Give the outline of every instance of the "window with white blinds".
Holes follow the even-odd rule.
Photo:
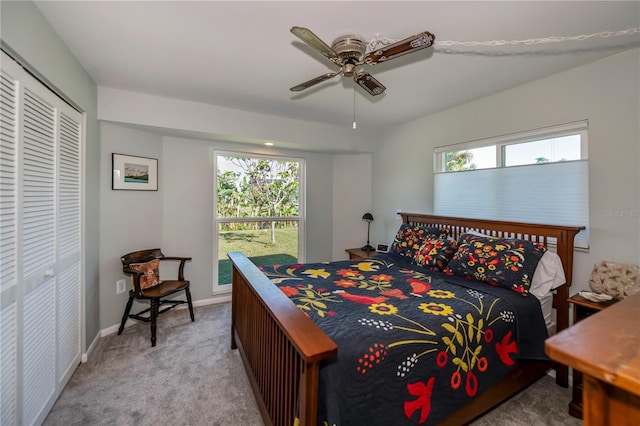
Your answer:
[[[0,424],[41,424],[80,361],[81,353],[81,292],[82,272],[81,216],[82,194],[81,168],[82,162],[82,115],[43,85],[3,52],[0,91],[0,226],[0,317],[3,323],[0,328],[1,410]]]
[[[559,225],[586,226],[575,238],[575,248],[589,249],[589,215],[587,137],[587,122],[578,122],[553,127],[456,145],[437,148],[434,152],[435,169],[434,184],[434,212],[439,215]]]

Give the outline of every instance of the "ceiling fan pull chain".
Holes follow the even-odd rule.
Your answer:
[[[357,128],[356,117],[356,94],[355,87],[354,85],[353,92],[353,121],[352,128],[355,130]]]

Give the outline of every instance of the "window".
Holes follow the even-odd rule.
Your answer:
[[[547,138],[540,140],[531,142],[514,144],[504,146],[504,167],[533,164],[538,164],[551,162],[570,161],[581,160],[581,142],[582,138],[580,133],[556,138]]]
[[[216,170],[216,192],[215,245],[217,246],[214,272],[217,282],[214,286],[214,291],[225,291],[225,286],[231,283],[231,265],[226,253],[233,251],[241,251],[257,265],[265,265],[279,263],[296,263],[302,258],[303,226],[303,187],[304,163],[301,159],[261,156],[246,153],[216,152],[215,156]]]
[[[436,148],[434,152],[434,210],[436,214],[442,215],[525,222],[583,226],[588,227],[588,182],[587,121],[543,129]],[[588,249],[589,240],[588,228],[576,236],[575,247]]]

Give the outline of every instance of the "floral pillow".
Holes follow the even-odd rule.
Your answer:
[[[134,263],[130,264],[130,268],[144,273],[144,274],[140,276],[140,286],[141,290],[147,289],[152,287],[161,283],[159,276],[159,259],[155,259],[148,262],[142,263]],[[133,285],[133,277],[132,280],[132,287],[135,289]]]
[[[417,265],[428,268],[435,271],[442,271],[444,269],[455,254],[458,246],[457,241],[438,238],[426,238],[420,248],[415,252],[414,261]]]
[[[516,239],[485,237],[469,234],[460,235],[458,250],[443,272],[449,275],[456,275],[488,283],[492,285],[511,289],[527,297],[535,270],[546,249],[542,245],[523,240]]]
[[[402,224],[395,237],[391,248],[391,252],[413,259],[417,250],[422,246],[426,238],[438,238],[445,239],[448,235],[449,231],[446,229],[442,229],[435,227],[424,227],[417,225]]]

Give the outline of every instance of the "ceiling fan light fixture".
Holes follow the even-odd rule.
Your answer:
[[[352,63],[345,63],[342,68],[342,74],[347,77],[353,77],[355,73],[356,65]]]

